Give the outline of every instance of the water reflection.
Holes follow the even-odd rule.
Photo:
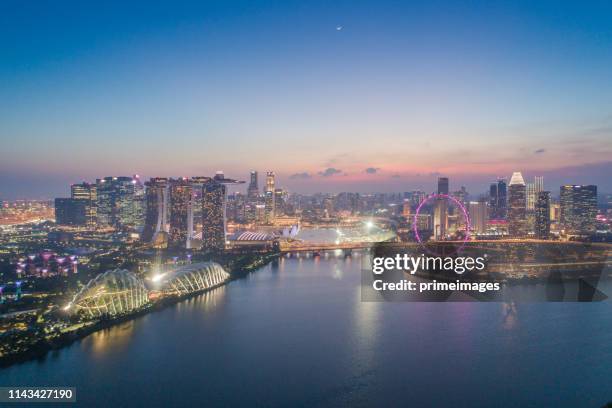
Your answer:
[[[501,304],[502,316],[502,327],[507,330],[511,330],[515,328],[518,322],[518,317],[516,305],[514,302],[510,302]]]
[[[201,309],[201,311],[210,313],[220,306],[225,300],[227,285],[223,285],[191,298],[182,301],[176,304],[176,310],[179,312],[186,309]]]
[[[85,352],[90,353],[95,358],[104,358],[110,355],[116,355],[127,351],[131,344],[137,328],[149,319],[154,317],[155,311],[150,314],[130,320],[102,330],[93,333],[81,341],[81,346]],[[218,307],[225,302],[226,290],[226,286],[221,286],[191,298],[183,300],[174,305],[169,306],[176,313],[183,313],[187,310],[210,314],[214,312]]]
[[[135,321],[131,320],[112,327],[95,332],[82,341],[82,347],[86,349],[87,352],[91,353],[94,358],[103,358],[110,354],[118,353],[125,350],[128,346],[134,331]]]

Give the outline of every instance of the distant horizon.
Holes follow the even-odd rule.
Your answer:
[[[396,189],[389,185],[382,187],[374,181],[364,184],[371,189],[364,189],[362,184],[360,189],[355,189],[359,183],[350,183],[344,184],[348,188],[338,189],[342,184],[326,184],[324,179],[322,183],[317,184],[316,179],[304,188],[291,188],[282,183],[286,180],[291,184],[291,177],[276,172],[276,187],[281,188],[291,193],[308,195],[320,193],[326,194],[351,193],[369,194],[384,193],[399,193],[417,191],[428,193],[436,192],[437,186],[438,177],[449,177],[449,188],[451,192],[459,191],[464,186],[471,197],[476,197],[488,194],[490,184],[503,177],[509,183],[511,174],[497,176],[482,184],[474,182],[468,183],[462,183],[458,180],[445,174],[435,175],[430,174],[419,176],[423,178],[422,184],[409,183],[405,184],[401,182],[401,178],[395,178]],[[112,177],[132,177],[138,175],[143,184],[152,177],[162,177],[173,178],[203,176],[213,177],[216,171],[207,174],[163,175],[146,176],[139,173],[129,174],[112,174],[79,180],[75,179],[62,185],[54,192],[50,189],[46,194],[32,195],[28,196],[24,195],[8,194],[4,191],[0,192],[0,200],[8,201],[25,200],[52,200],[56,198],[70,197],[70,185],[84,182],[95,183],[97,178]],[[597,185],[598,195],[612,194],[612,190],[603,190],[597,183],[585,181],[581,182],[564,182],[552,185],[544,174],[530,174],[521,172],[526,183],[533,182],[533,178],[537,176],[544,176],[544,191],[550,191],[554,197],[558,197],[560,186],[565,185]],[[228,177],[244,181],[246,183],[239,186],[229,186],[229,193],[238,192],[245,193],[249,183],[250,170],[244,178],[237,174],[224,174]],[[265,173],[271,169],[264,171],[258,171],[259,190],[262,191],[265,184]],[[317,177],[323,178],[331,176],[317,175]],[[327,185],[328,189],[316,189]]]

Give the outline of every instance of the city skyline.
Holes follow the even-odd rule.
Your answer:
[[[422,191],[428,193],[435,193],[440,178],[448,178],[445,174],[434,173],[422,176],[422,182],[409,184],[399,182],[395,185],[381,185],[374,180],[365,184],[360,182],[337,185],[340,187],[335,189],[326,188],[327,184],[316,184],[303,188],[291,189],[291,177],[275,174],[278,184],[285,191],[298,194],[338,194],[343,192],[368,194],[385,193],[398,193],[410,191]],[[98,179],[112,177],[135,177],[141,180],[158,179],[210,178],[216,173],[224,173],[220,169],[215,172],[197,175],[169,176],[168,175],[146,176],[140,174],[103,176],[90,179],[77,180],[60,185],[58,193],[53,192],[47,195],[38,192],[30,196],[20,196],[11,191],[0,191],[0,200],[10,201],[21,200],[51,200],[58,197],[70,196],[71,187],[94,182]],[[508,175],[499,175],[491,179],[469,183],[463,183],[450,176],[449,191],[455,192],[465,188],[472,198],[482,197],[488,195],[490,185],[502,180],[507,183],[511,178],[513,172]],[[553,176],[542,176],[542,174],[521,172],[528,179],[545,177],[545,189],[551,192],[552,197],[558,197],[561,186],[576,185],[599,184],[586,180],[582,182],[572,182]],[[248,196],[249,184],[228,185],[228,194],[239,193]],[[258,186],[261,192],[265,191],[266,185],[265,180],[259,180]],[[254,170],[249,170],[244,178],[251,175]],[[606,191],[600,190],[600,194],[610,194]],[[600,178],[596,177],[596,181],[603,179],[605,175]],[[320,175],[321,179],[328,176]]]
[[[612,58],[612,29],[608,22],[610,4],[579,5],[548,3],[446,5],[442,14],[436,6],[416,2],[393,4],[343,2],[330,5],[321,2],[187,3],[178,6],[110,3],[93,14],[80,4],[40,5],[17,4],[3,11],[0,31],[4,52],[1,58],[0,137],[3,146],[0,164],[1,199],[54,197],[62,194],[65,185],[113,174],[149,177],[212,174],[219,169],[245,178],[252,169],[277,172],[278,183],[295,192],[392,191],[426,188],[441,174],[472,190],[519,170],[528,177],[542,174],[551,185],[596,183],[602,192],[612,191],[612,183],[606,175],[612,171],[612,84],[608,79]]]

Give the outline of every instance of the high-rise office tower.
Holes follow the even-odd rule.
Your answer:
[[[527,211],[534,211],[535,207],[536,195],[535,183],[527,183],[526,186],[526,207]]]
[[[226,186],[214,179],[204,184],[202,196],[202,239],[203,249],[208,250],[223,250],[225,247],[226,213]]]
[[[487,202],[484,198],[476,202],[473,201],[469,203],[468,208],[471,228],[474,232],[479,233],[484,233],[486,230],[488,218],[488,213]]]
[[[505,180],[503,178],[499,178],[496,183],[491,183],[490,187],[489,198],[489,218],[496,220],[501,220],[506,218],[507,198],[507,188]]]
[[[560,220],[561,228],[568,234],[590,234],[595,232],[596,228],[597,204],[597,187],[594,185],[565,185],[560,187]]]
[[[211,177],[201,176],[196,176],[191,178],[191,182],[193,189],[193,201],[192,210],[193,214],[194,234],[197,232],[201,232],[202,220],[202,208],[203,186],[211,180]]]
[[[115,187],[113,183],[113,177],[105,177],[96,181],[97,193],[97,225],[106,227],[114,225],[116,220],[115,199],[116,194]]]
[[[448,199],[441,197],[435,199],[434,208],[434,239],[438,240],[445,239],[448,228]],[[449,179],[445,177],[440,177],[438,180],[438,194],[448,195],[449,187]]]
[[[138,179],[134,177],[106,177],[102,179],[97,179],[96,185],[97,193],[97,224],[103,226],[110,226],[116,228],[135,228],[142,225],[144,212],[142,208],[144,204],[144,191]]]
[[[540,191],[535,205],[535,234],[537,238],[542,239],[548,239],[550,234],[550,192],[546,191]]]
[[[86,225],[92,228],[96,226],[97,212],[97,191],[96,184],[83,182],[84,183],[75,184],[71,185],[71,199],[85,200]]]
[[[265,224],[271,224],[274,222],[275,214],[275,172],[269,171],[266,175],[265,198]]]
[[[528,211],[534,211],[539,192],[543,191],[543,176],[534,176],[534,183],[527,183],[526,188],[526,207]]]
[[[88,205],[86,200],[70,198],[55,198],[55,214],[56,224],[60,225],[77,226],[86,226],[88,221],[87,212]]]
[[[505,179],[501,178],[502,179],[498,179],[497,186],[497,219],[507,219],[507,185]]]
[[[146,203],[145,188],[143,184],[140,179],[139,175],[134,175],[132,180],[134,197],[133,202],[133,221],[132,223],[134,228],[139,229],[144,227],[146,208]]]
[[[249,201],[253,202],[256,201],[259,196],[258,177],[258,172],[256,171],[251,171],[250,174],[250,182],[248,187],[247,194]]]
[[[145,220],[142,239],[146,242],[152,242],[156,235],[162,232],[167,232],[168,188],[168,178],[152,178],[145,183],[146,189],[146,200]]]
[[[515,237],[522,237],[527,235],[526,206],[526,186],[523,178],[521,172],[514,172],[511,178],[508,188],[508,228],[510,236]]]
[[[276,188],[275,190],[274,207],[274,211],[275,217],[282,216],[284,213],[285,204],[287,196],[287,195],[286,191],[281,188]]]
[[[136,189],[136,180],[131,177],[117,177],[112,184],[115,186],[115,200],[116,218],[114,221],[115,226],[119,228],[126,227],[135,227],[138,222],[137,218]]]
[[[538,193],[544,191],[544,183],[543,176],[535,176],[534,178],[534,182],[536,193]]]
[[[275,189],[275,173],[272,171],[268,171],[266,175],[266,182],[265,191],[274,191]]]
[[[489,215],[490,219],[498,219],[497,216],[497,183],[492,183],[490,184],[489,193],[489,210],[490,214]]]
[[[439,177],[438,180],[438,194],[448,194],[449,192],[449,179],[446,177]]]
[[[170,222],[169,231],[169,245],[177,247],[185,247],[189,248],[190,239],[192,238],[193,228],[192,219],[192,200],[193,190],[190,181],[185,178],[180,179],[170,179],[169,184],[170,193],[169,194],[170,201],[169,206],[169,218]]]

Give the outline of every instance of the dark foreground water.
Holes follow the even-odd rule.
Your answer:
[[[360,254],[350,259],[331,256],[319,260],[287,258],[225,287],[114,328],[97,333],[52,354],[42,361],[26,363],[0,370],[0,386],[76,386],[78,407],[244,406],[360,406],[599,407],[612,398],[612,302],[583,304],[573,303],[542,303],[518,304],[514,309],[499,303],[365,303],[360,301]]]

